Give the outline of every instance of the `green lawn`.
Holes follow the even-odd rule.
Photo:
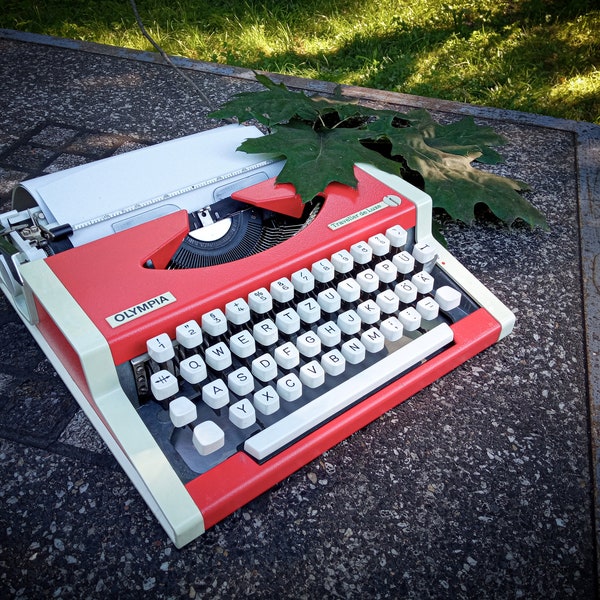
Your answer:
[[[347,0],[138,0],[138,9],[148,31],[168,53],[208,61],[325,80],[600,123],[600,11],[596,0],[381,0],[374,2]],[[137,28],[129,0],[4,0],[0,20],[0,27],[142,49],[153,50]]]

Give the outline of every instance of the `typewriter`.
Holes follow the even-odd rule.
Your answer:
[[[514,314],[431,236],[432,205],[430,197],[403,180],[366,164],[356,164],[357,188],[331,183],[319,198],[299,199],[291,185],[274,183],[283,160],[236,151],[242,140],[262,134],[254,127],[228,125],[20,183],[13,191],[13,209],[0,216],[0,287],[176,546],[180,547],[371,421],[511,332]]]

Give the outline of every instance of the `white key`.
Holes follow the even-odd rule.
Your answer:
[[[427,294],[433,290],[434,282],[434,277],[425,271],[422,271],[412,276],[411,280],[413,284],[417,287],[419,293],[423,294]]]
[[[396,280],[398,271],[396,267],[391,260],[384,260],[379,263],[375,266],[374,270],[381,282],[386,283],[390,283]]]
[[[439,313],[439,306],[437,302],[430,297],[423,297],[416,305],[416,309],[424,320],[432,320],[436,318]]]
[[[335,269],[332,263],[327,259],[322,259],[312,264],[311,271],[316,281],[323,283],[327,283],[333,279],[335,274]]]
[[[362,291],[368,293],[373,292],[377,290],[379,286],[379,278],[373,269],[368,269],[356,275],[356,280],[360,287]]]
[[[151,358],[158,363],[166,362],[174,357],[174,350],[172,342],[168,334],[163,333],[159,335],[147,340],[146,344],[148,353]]]
[[[241,325],[249,321],[251,317],[250,308],[246,301],[241,297],[226,304],[226,312],[225,310],[226,317],[232,324]]]
[[[417,330],[420,326],[421,322],[421,316],[414,307],[408,307],[399,313],[398,318],[402,324],[405,331],[413,331]]]
[[[263,383],[275,379],[278,371],[277,363],[273,357],[269,354],[263,354],[253,360],[251,366],[253,375]]]
[[[361,341],[355,338],[351,338],[353,339],[347,341],[342,345],[341,350],[342,354],[348,363],[353,364],[358,364],[364,360],[366,355],[366,350],[364,346]]]
[[[225,438],[223,430],[218,425],[212,421],[204,421],[194,428],[192,441],[194,446],[199,454],[203,456],[206,456],[218,450],[223,447]]]
[[[202,400],[210,407],[216,410],[225,406],[229,403],[229,390],[222,379],[217,379],[203,386],[202,391]]]
[[[381,310],[377,303],[371,299],[369,299],[362,303],[357,306],[356,311],[359,316],[364,323],[368,324],[372,324],[376,323],[379,319],[381,314]]]
[[[241,331],[231,336],[229,340],[229,346],[232,353],[241,358],[247,358],[256,352],[256,343],[254,338],[249,331]]]
[[[413,271],[415,263],[415,259],[408,251],[403,251],[393,256],[392,261],[394,265],[397,269],[399,273],[403,274],[407,274]]]
[[[296,346],[301,354],[306,357],[315,357],[321,350],[321,340],[314,332],[309,331],[297,337]]]
[[[283,277],[271,283],[270,288],[270,293],[274,300],[284,303],[293,300],[294,296],[294,287],[291,281],[287,277]]]
[[[341,329],[333,321],[329,321],[317,327],[317,334],[321,341],[322,345],[328,347],[332,347],[338,345],[341,341]]]
[[[161,401],[177,394],[179,390],[179,387],[177,379],[174,374],[167,370],[161,370],[152,374],[150,379],[151,385],[151,391],[156,400]]]
[[[335,376],[342,374],[345,370],[346,364],[346,360],[339,350],[334,349],[322,355],[321,360],[321,365],[326,373],[330,375]]]
[[[418,262],[424,264],[436,258],[436,249],[426,242],[416,242],[412,250],[412,254]]]
[[[278,365],[283,369],[291,369],[299,364],[300,356],[299,352],[295,345],[291,342],[287,342],[274,350],[274,358]]]
[[[253,404],[247,399],[242,399],[229,407],[229,420],[237,427],[241,429],[245,429],[256,423],[256,413]]]
[[[198,353],[193,355],[180,362],[179,369],[180,367],[180,374],[184,380],[191,384],[198,384],[205,380],[207,376],[207,370],[205,362]]]
[[[383,256],[389,252],[390,248],[390,241],[385,235],[381,234],[377,234],[368,238],[368,243],[371,247],[375,256]]]
[[[205,360],[208,366],[217,371],[221,371],[232,365],[232,358],[231,353],[226,344],[222,342],[218,342],[218,343],[207,348],[205,352]]]
[[[227,331],[227,321],[223,312],[219,308],[202,315],[202,328],[206,334],[213,336],[219,336]]]
[[[358,314],[353,310],[348,310],[338,315],[337,324],[342,332],[348,335],[353,335],[359,332],[362,324],[362,322]]]
[[[371,248],[366,242],[362,241],[351,245],[350,252],[356,264],[365,264],[371,261],[373,252]]]
[[[339,311],[341,304],[341,297],[337,291],[331,287],[320,292],[317,297],[317,301],[324,312],[331,313]]]
[[[273,300],[271,294],[263,287],[251,292],[248,296],[248,304],[251,310],[252,310],[258,314],[264,314],[270,311],[273,305]]]
[[[319,304],[313,298],[309,298],[298,303],[296,307],[297,312],[303,322],[310,324],[317,322],[320,318],[321,314],[321,309]]]
[[[403,328],[402,324],[397,317],[390,317],[381,322],[380,326],[380,330],[384,336],[388,341],[393,342],[397,341],[401,339],[403,334]]]
[[[257,323],[253,327],[253,336],[256,342],[265,346],[269,346],[277,342],[279,333],[276,325],[270,318]]]
[[[325,422],[363,397],[378,389],[394,378],[422,361],[451,342],[453,338],[452,329],[443,323],[405,346],[390,354],[371,366],[366,368],[360,373],[343,381],[337,386],[311,401],[250,438],[244,444],[245,451],[258,460],[263,460],[308,432]]]
[[[247,367],[241,367],[233,371],[228,375],[227,382],[230,391],[239,396],[246,396],[254,391],[254,379]]]
[[[335,253],[331,256],[331,261],[335,269],[338,273],[343,274],[347,273],[351,271],[354,265],[354,260],[351,254],[347,250],[343,249]]]
[[[338,283],[337,290],[343,300],[347,302],[353,302],[357,301],[360,297],[361,291],[360,285],[353,279],[349,278]]]
[[[406,244],[407,238],[407,232],[404,228],[399,225],[396,225],[391,227],[387,230],[385,235],[390,241],[391,246],[395,248],[400,248]]]
[[[395,294],[399,297],[400,301],[404,303],[410,303],[416,300],[418,291],[415,285],[411,281],[405,280],[396,285],[394,289]]]
[[[277,380],[277,391],[280,397],[281,398],[288,402],[292,402],[302,396],[302,383],[295,373],[291,373]]]
[[[280,407],[280,400],[277,391],[270,385],[256,391],[253,397],[253,402],[255,409],[264,415],[270,415],[278,411]]]
[[[299,330],[301,324],[299,315],[294,309],[289,308],[277,313],[275,324],[280,331],[285,334],[292,334]]]
[[[299,377],[302,384],[312,389],[316,388],[323,384],[325,380],[325,372],[320,363],[314,360],[300,367]]]
[[[457,290],[449,286],[442,286],[435,293],[434,299],[443,311],[449,311],[459,306],[461,301],[461,293]]]
[[[308,269],[304,268],[298,271],[294,272],[291,277],[292,284],[294,285],[295,290],[301,293],[306,293],[310,292],[314,288],[315,280],[313,275]]]
[[[397,295],[390,290],[386,290],[386,291],[379,293],[376,298],[376,304],[380,307],[382,312],[386,314],[391,314],[397,310],[398,310],[400,300]]]
[[[194,348],[200,345],[203,339],[201,327],[199,325],[196,320],[190,320],[176,327],[176,339],[179,344],[185,348],[190,349]]]
[[[362,333],[361,337],[361,341],[365,347],[368,352],[374,353],[379,351],[383,349],[385,344],[385,338],[378,328],[373,327],[369,329]]]
[[[171,421],[175,427],[183,427],[197,419],[197,409],[195,404],[186,397],[182,396],[176,398],[169,403],[169,414]]]

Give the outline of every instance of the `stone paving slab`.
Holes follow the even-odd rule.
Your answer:
[[[511,140],[502,150],[508,161],[494,170],[531,183],[530,200],[547,215],[550,233],[515,226],[512,230],[478,223],[471,227],[451,225],[446,232],[452,252],[515,311],[518,323],[513,334],[315,460],[181,550],[175,549],[9,306],[0,298],[0,581],[3,598],[136,598],[145,592],[156,598],[566,598],[597,597],[598,339],[597,277],[600,128],[591,125],[349,86],[344,93],[366,103],[400,110],[423,106],[445,121],[470,113]],[[216,126],[191,88],[156,55],[0,30],[0,210],[8,209],[11,187],[19,180]],[[258,88],[249,71],[180,59],[176,61],[217,106],[237,92]],[[289,87],[326,93],[333,89],[329,83],[284,77]]]

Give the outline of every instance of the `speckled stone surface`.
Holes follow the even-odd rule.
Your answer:
[[[486,121],[511,141],[502,151],[508,160],[495,171],[530,182],[529,199],[547,215],[550,232],[485,225],[447,227],[450,250],[517,314],[515,332],[309,464],[181,550],[174,547],[5,300],[0,299],[0,597],[13,598],[167,598],[386,598],[435,599],[592,598],[597,596],[592,429],[588,388],[577,199],[577,139],[567,126],[535,125],[517,118]],[[8,209],[11,187],[21,179],[214,126],[201,102],[172,69],[123,51],[99,52],[0,36],[0,210]],[[254,87],[247,73],[189,69],[188,73],[217,106],[236,92]],[[437,116],[445,120],[457,119],[456,105],[434,102]],[[388,95],[385,102],[402,109],[405,98]],[[363,101],[382,102],[363,91]]]

